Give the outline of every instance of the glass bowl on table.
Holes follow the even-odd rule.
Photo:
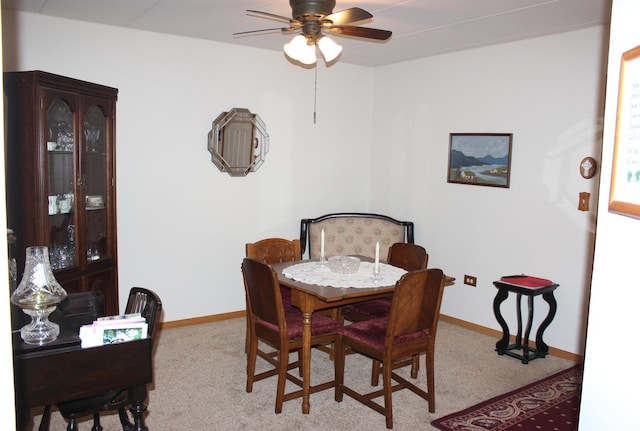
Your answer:
[[[360,267],[360,259],[356,257],[352,256],[333,256],[328,258],[328,265],[331,272],[339,274],[352,274],[357,273]]]

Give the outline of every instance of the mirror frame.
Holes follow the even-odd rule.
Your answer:
[[[223,112],[213,121],[211,130],[208,134],[208,148],[213,163],[222,172],[226,172],[231,176],[245,176],[250,172],[254,172],[264,163],[265,157],[269,150],[269,136],[266,131],[266,126],[259,116],[244,108],[233,108],[227,112]]]

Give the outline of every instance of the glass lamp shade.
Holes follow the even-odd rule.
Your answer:
[[[320,38],[317,44],[324,57],[326,62],[330,62],[334,60],[342,51],[342,47],[336,43],[328,37],[324,36]]]
[[[309,45],[305,36],[301,35],[297,35],[288,43],[284,45],[285,54],[292,59],[308,65],[316,62],[315,44]]]
[[[59,334],[59,325],[49,321],[48,317],[55,309],[58,304],[66,298],[67,293],[57,281],[54,276],[49,260],[48,248],[44,246],[34,246],[26,248],[26,259],[24,275],[20,283],[11,296],[11,302],[21,308],[23,312],[31,317],[32,321],[21,329],[21,336],[25,343],[41,345],[55,340]]]

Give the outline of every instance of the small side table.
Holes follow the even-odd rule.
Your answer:
[[[503,331],[503,336],[496,344],[496,350],[499,355],[507,355],[521,360],[524,365],[531,360],[538,358],[544,358],[548,353],[548,346],[543,340],[543,334],[554,318],[557,308],[557,304],[553,292],[559,285],[554,283],[547,286],[535,287],[520,286],[499,281],[493,281],[498,291],[493,303],[494,314]],[[515,343],[509,345],[510,335],[509,328],[501,313],[500,306],[508,297],[510,291],[517,294],[517,333]],[[541,322],[536,335],[536,348],[529,347],[529,341],[534,311],[534,297],[540,295],[549,305],[549,310],[545,319]],[[522,323],[521,300],[523,294],[528,298],[528,318],[524,336],[522,332]]]

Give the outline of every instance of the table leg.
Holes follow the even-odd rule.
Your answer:
[[[302,378],[303,382],[302,413],[307,415],[310,411],[310,373],[311,351],[311,334],[312,312],[302,311],[303,336],[302,357]]]
[[[522,346],[522,310],[521,303],[522,295],[518,292],[516,301],[517,315],[517,332],[515,340],[515,347],[519,350]]]
[[[528,296],[528,316],[527,325],[521,347],[523,352],[522,357],[522,363],[527,364],[530,358],[529,340],[532,324],[534,312],[534,304],[533,306],[534,296]]]
[[[507,299],[509,293],[507,289],[502,288],[498,288],[498,291],[494,300],[493,307],[495,316],[503,331],[503,337],[496,344],[496,349],[499,355],[503,355],[506,351],[509,344],[509,329],[507,324],[501,313],[500,307],[501,303]]]
[[[51,410],[51,406],[50,404],[45,406],[44,410],[42,415],[41,422],[38,429],[40,431],[49,431],[50,427]],[[21,429],[23,428],[19,428],[17,429]]]
[[[542,298],[549,304],[549,311],[546,318],[541,323],[537,332],[536,339],[536,349],[541,357],[545,357],[549,349],[547,344],[543,340],[543,335],[545,330],[549,326],[555,315],[557,310],[557,303],[554,296],[553,291],[542,294]]]
[[[26,431],[31,420],[30,413],[30,409],[26,406],[24,398],[19,394],[20,391],[15,390],[15,400],[16,422],[16,430],[21,431]]]
[[[147,408],[146,404],[144,403],[147,395],[146,386],[144,387],[139,387],[133,388],[129,390],[129,394],[131,401],[131,405],[130,410],[133,416],[134,423],[133,428],[134,431],[148,431],[148,428],[145,423],[143,415]]]

